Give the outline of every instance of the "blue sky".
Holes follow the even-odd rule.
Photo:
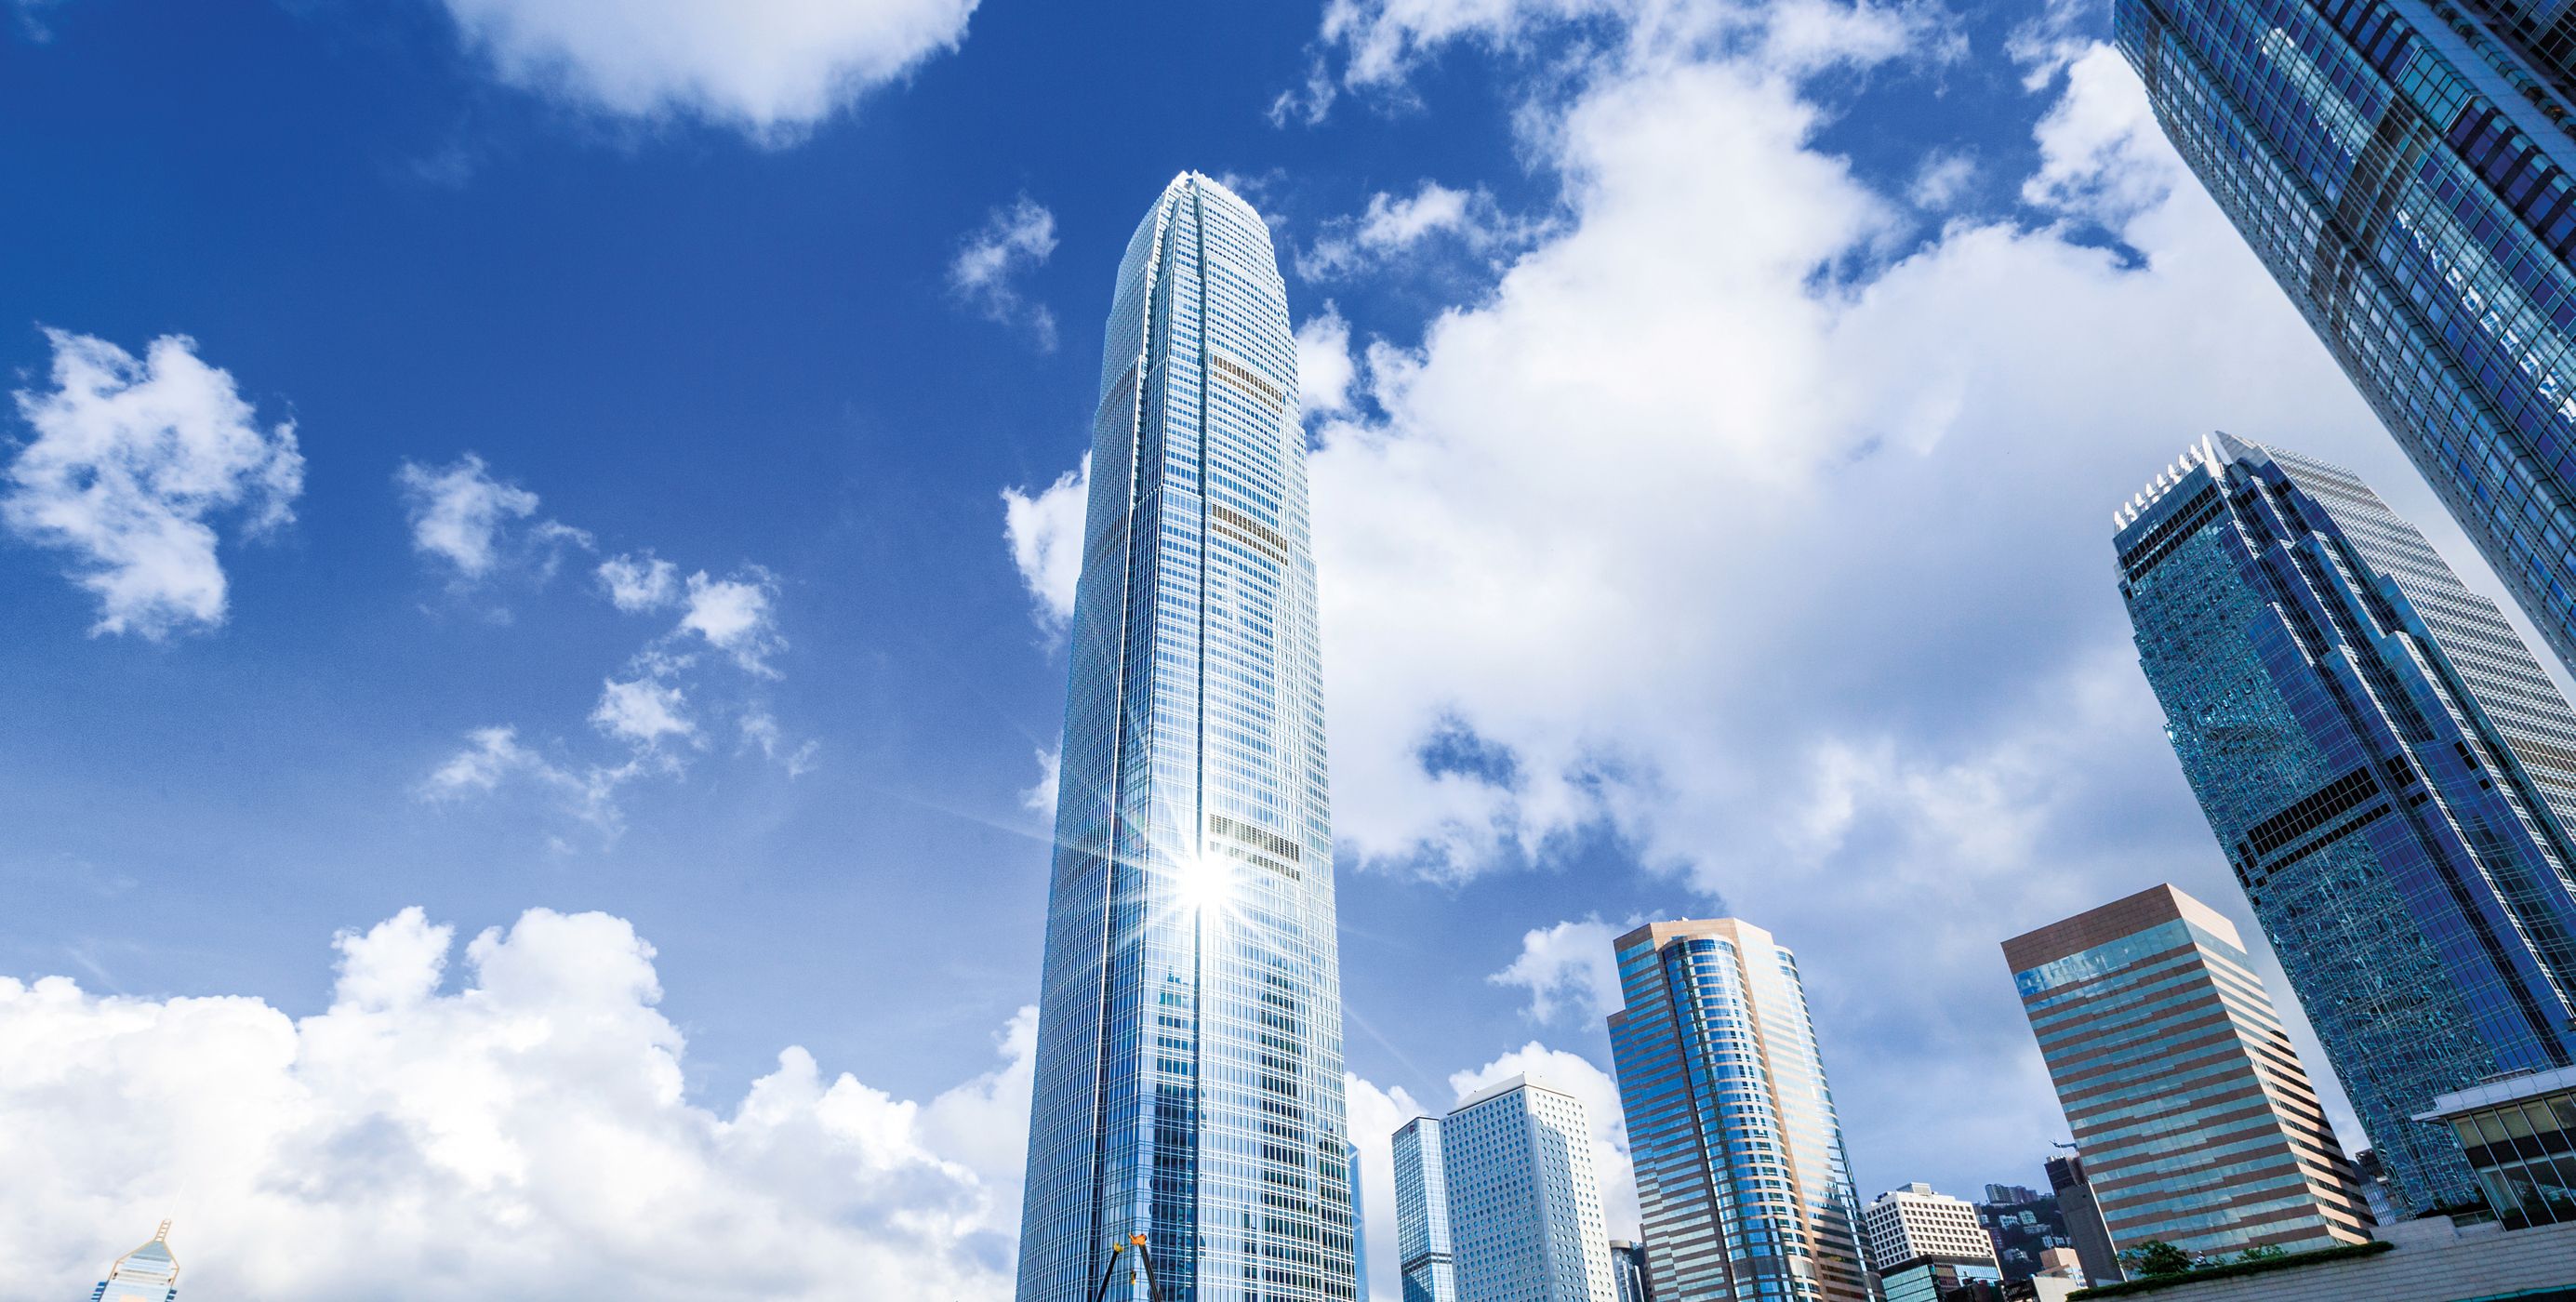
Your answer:
[[[903,1267],[929,1298],[1006,1294],[1026,1073],[1047,853],[1038,786],[1062,716],[1064,561],[1114,259],[1160,185],[1185,167],[1228,178],[1272,218],[1301,335],[1324,594],[1354,1129],[1363,1140],[1504,1070],[1540,1066],[1597,1100],[1615,1221],[1627,1180],[1600,1070],[1606,939],[1634,918],[1739,911],[1802,955],[1861,1185],[2031,1183],[2060,1126],[1995,946],[2006,935],[2168,878],[2246,919],[2159,735],[2109,573],[2109,509],[2212,426],[2354,465],[2491,594],[2493,583],[2149,124],[2096,5],[1364,0],[1256,6],[925,0],[395,0],[0,2],[0,372],[15,392],[0,583],[0,1040],[59,1068],[0,1080],[0,1166],[44,1173],[0,1195],[0,1292],[65,1291],[168,1214],[199,1277],[263,1297],[534,1296],[526,1262],[587,1270],[630,1296],[821,1296],[839,1271]],[[134,539],[37,464],[116,440],[142,505],[213,529],[213,559],[123,553]],[[603,1170],[660,1192],[603,1224]],[[66,363],[130,401],[63,402]],[[369,1271],[435,1258],[438,1282],[394,1289]],[[175,419],[204,441],[131,441]]]

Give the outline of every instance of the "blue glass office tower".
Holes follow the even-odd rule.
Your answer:
[[[1355,1294],[1353,1223],[1344,1103],[1336,931],[1316,607],[1293,336],[1268,229],[1250,206],[1207,177],[1187,173],[1173,180],[1133,235],[1118,272],[1096,408],[1084,555],[1069,643],[1071,666],[1042,989],[1018,1292],[1019,1302],[1085,1302],[1114,1244],[1145,1233],[1166,1298],[1178,1302],[1351,1302]]]
[[[1628,1129],[1653,1295],[1664,1302],[1743,1298],[1773,1302],[1869,1302],[1873,1297],[1861,1248],[1858,1202],[1795,960],[1764,931],[1737,919],[1653,923],[1620,937],[1615,946],[1625,1006],[1609,1018],[1611,1045]]]
[[[1403,1302],[1459,1302],[1453,1244],[1450,1230],[1441,1120],[1421,1116],[1396,1131],[1391,1140],[1397,1208],[1399,1258],[1403,1283]]]
[[[2412,1213],[2476,1200],[2477,1188],[2456,1146],[2411,1119],[2438,1095],[2506,1070],[2563,1066],[2576,1059],[2576,842],[2576,716],[2493,603],[2470,592],[2420,535],[2347,471],[2217,434],[2192,449],[2115,515],[2117,561],[2141,665],[2162,706],[2180,764],[2389,1174],[2396,1197]]]
[[[2575,102],[2570,102],[2565,5],[2493,0],[2222,0],[2114,0],[2116,42],[2144,80],[2160,124],[2563,659],[2576,665],[2576,269]]]

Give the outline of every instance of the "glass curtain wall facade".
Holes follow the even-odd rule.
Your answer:
[[[98,1284],[91,1295],[91,1302],[176,1302],[179,1267],[167,1244],[170,1222],[163,1221],[153,1239],[118,1258],[112,1265],[109,1277]]]
[[[1107,323],[1081,569],[1069,645],[1071,663],[1042,989],[1018,1292],[1019,1302],[1086,1302],[1113,1244],[1145,1233],[1165,1297],[1176,1302],[1352,1302],[1356,1289],[1324,729],[1303,433],[1297,420],[1295,346],[1270,234],[1255,210],[1209,178],[1186,173],[1171,182],[1129,241]]]
[[[1794,957],[1760,928],[1732,919],[1653,923],[1615,942],[1625,1007],[1609,1018],[1610,1036],[1629,1136],[1654,1294],[1663,1300],[1757,1298],[1785,1302],[1866,1302],[1872,1296],[1860,1241],[1858,1200]]]
[[[1397,1210],[1399,1256],[1404,1302],[1458,1302],[1440,1121],[1426,1116],[1409,1122],[1394,1134],[1392,1144]]]
[[[2144,80],[2160,125],[2564,660],[2576,665],[2576,268],[2576,182],[2563,12],[2506,0],[2116,0],[2116,43]]]
[[[2131,1249],[2157,1239],[2196,1253],[2233,1253],[2256,1247],[2310,1249],[2366,1240],[2372,1220],[2357,1180],[2231,922],[2171,886],[2159,886],[2007,941],[2003,951],[2113,1239]]]
[[[2476,1201],[2478,1191],[2456,1147],[2410,1119],[2438,1095],[2503,1071],[2567,1066],[2576,1050],[2576,890],[2568,816],[2576,807],[2576,716],[2493,603],[2470,592],[2420,535],[2348,472],[2218,434],[2205,440],[2115,515],[2117,560],[2141,666],[2161,703],[2180,765],[2409,1214]]]

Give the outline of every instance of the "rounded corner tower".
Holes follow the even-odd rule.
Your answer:
[[[1352,1302],[1356,1287],[1319,639],[1294,338],[1269,230],[1257,211],[1216,181],[1190,171],[1173,179],[1129,241],[1107,323],[1069,674],[1018,1277],[1018,1302],[1087,1302],[1116,1246],[1142,1233],[1169,1302]]]

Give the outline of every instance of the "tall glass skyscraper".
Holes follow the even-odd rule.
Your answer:
[[[2411,1213],[2475,1200],[2478,1191],[2456,1146],[2411,1119],[2438,1095],[2506,1070],[2563,1066],[2576,1059],[2576,847],[2567,832],[2576,809],[2576,717],[2493,603],[2470,592],[2420,535],[2349,472],[2217,434],[2194,448],[2115,515],[2117,561],[2141,665],[2161,704],[2180,764],[2389,1174],[2396,1197]]]
[[[91,1294],[91,1302],[176,1302],[179,1267],[166,1244],[171,1222],[163,1221],[153,1239],[118,1258],[112,1265],[109,1277],[98,1284]]]
[[[2576,272],[2569,263],[2576,246],[2576,101],[2570,101],[2566,5],[2502,0],[2114,0],[2116,42],[2143,78],[2161,126],[2565,661],[2576,665]]]
[[[1611,1045],[1626,1118],[1654,1295],[1671,1300],[1754,1298],[1783,1302],[1868,1302],[1872,1295],[1861,1245],[1857,1197],[1794,957],[1761,929],[1734,919],[1653,923],[1624,935],[1615,944],[1625,1007],[1609,1017]]]
[[[1176,1302],[1350,1302],[1355,1293],[1353,1218],[1345,1118],[1334,894],[1316,606],[1293,335],[1268,229],[1253,208],[1206,176],[1176,177],[1130,239],[1106,328],[1081,572],[1070,639],[1071,669],[1042,990],[1018,1293],[1021,1302],[1084,1302],[1113,1245],[1146,1233],[1165,1297]]]
[[[1397,1207],[1398,1238],[1404,1302],[1458,1302],[1454,1256],[1448,1216],[1448,1199],[1440,1119],[1424,1117],[1410,1121],[1391,1137]]]

